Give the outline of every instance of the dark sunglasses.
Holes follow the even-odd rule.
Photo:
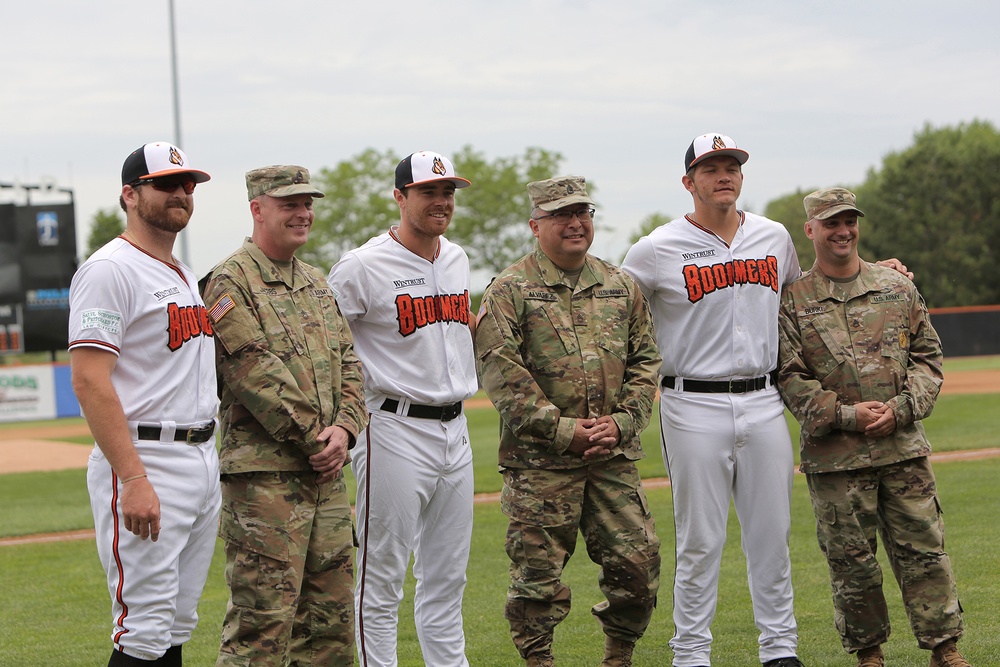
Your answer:
[[[182,188],[185,194],[189,195],[193,193],[196,183],[191,177],[166,177],[143,179],[136,180],[130,184],[134,187],[141,185],[150,185],[156,190],[161,192],[170,193],[175,192],[178,187]]]

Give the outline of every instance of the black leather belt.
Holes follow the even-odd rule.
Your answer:
[[[433,419],[443,421],[449,421],[458,417],[462,412],[463,403],[460,401],[455,403],[443,406],[422,405],[416,404],[410,404],[407,411],[406,416],[427,419]],[[399,406],[399,400],[388,398],[382,403],[380,410],[396,413]]]
[[[215,430],[215,423],[210,423],[204,426],[185,429],[179,427],[175,432],[174,441],[186,442],[188,444],[198,444],[206,442],[211,438]],[[145,426],[139,425],[137,428],[137,436],[139,440],[143,440],[160,441],[162,430],[160,426]]]
[[[762,390],[767,387],[767,381],[770,376],[773,385],[775,381],[776,372],[772,371],[769,375],[754,378],[723,381],[709,381],[683,378],[683,391],[703,393],[735,393],[739,394]],[[664,376],[661,381],[662,386],[673,389],[676,383],[676,377]]]

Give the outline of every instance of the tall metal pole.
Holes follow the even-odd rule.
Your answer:
[[[181,131],[178,77],[176,50],[174,7],[174,0],[168,0],[169,14],[171,64],[174,126],[174,143],[183,150]],[[186,231],[180,232],[180,258],[186,264],[191,265],[188,249],[188,235]]]

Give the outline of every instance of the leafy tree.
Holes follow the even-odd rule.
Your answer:
[[[497,158],[491,161],[470,146],[464,146],[453,158],[457,173],[473,182],[473,186],[461,192],[457,201],[458,207],[447,237],[462,245],[468,254],[473,269],[483,269],[497,273],[531,250],[534,240],[528,225],[531,206],[526,186],[528,182],[555,177],[563,157],[558,153],[535,147],[528,148],[523,155]],[[588,191],[593,197],[594,187],[588,183]]]
[[[466,146],[451,157],[457,173],[473,182],[473,186],[460,192],[456,199],[456,212],[446,237],[463,246],[468,254],[472,268],[498,272],[528,251],[534,241],[527,224],[530,206],[525,184],[529,181],[548,178],[556,174],[563,158],[560,154],[539,148],[528,148],[523,155],[497,158],[491,161],[470,146]],[[331,168],[322,168],[315,176],[316,185],[326,193],[326,197],[315,201],[316,218],[308,243],[297,253],[303,260],[324,268],[331,266],[347,251],[382,233],[399,220],[399,210],[392,196],[395,167],[402,156],[390,150],[382,152],[370,148]]]
[[[370,148],[332,168],[322,168],[314,178],[318,187],[326,193],[325,198],[314,200],[316,216],[308,243],[297,253],[302,260],[327,270],[347,251],[359,246],[372,237],[384,232],[399,220],[399,210],[392,196],[395,166],[401,158],[390,151],[380,152]]]
[[[124,222],[118,208],[110,207],[105,209],[99,209],[92,218],[89,236],[88,236],[86,256],[88,257],[101,247],[124,231]]]
[[[1000,134],[989,122],[976,120],[956,127],[932,128],[929,124],[915,134],[914,144],[903,151],[887,155],[880,170],[871,170],[865,183],[857,192],[860,206],[867,215],[862,221],[861,250],[864,257],[899,257],[915,274],[915,280],[929,306],[935,307],[1000,303]]]
[[[669,222],[673,219],[670,215],[658,212],[647,215],[640,223],[639,230],[632,234],[630,238],[627,250],[639,240],[650,233],[657,228]],[[619,265],[624,259],[624,254],[619,260]]]
[[[805,235],[804,224],[806,216],[803,204],[803,198],[818,188],[804,189],[800,188],[793,193],[783,196],[768,203],[764,213],[766,217],[783,224],[789,232],[793,241],[799,259],[799,263],[802,268],[807,269],[811,267],[815,260],[815,251],[811,240]]]

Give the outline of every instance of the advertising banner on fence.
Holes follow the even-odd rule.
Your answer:
[[[31,365],[29,366],[10,366],[0,367],[0,422],[12,422],[51,419],[59,417],[80,416],[79,406],[73,394],[68,365]]]

